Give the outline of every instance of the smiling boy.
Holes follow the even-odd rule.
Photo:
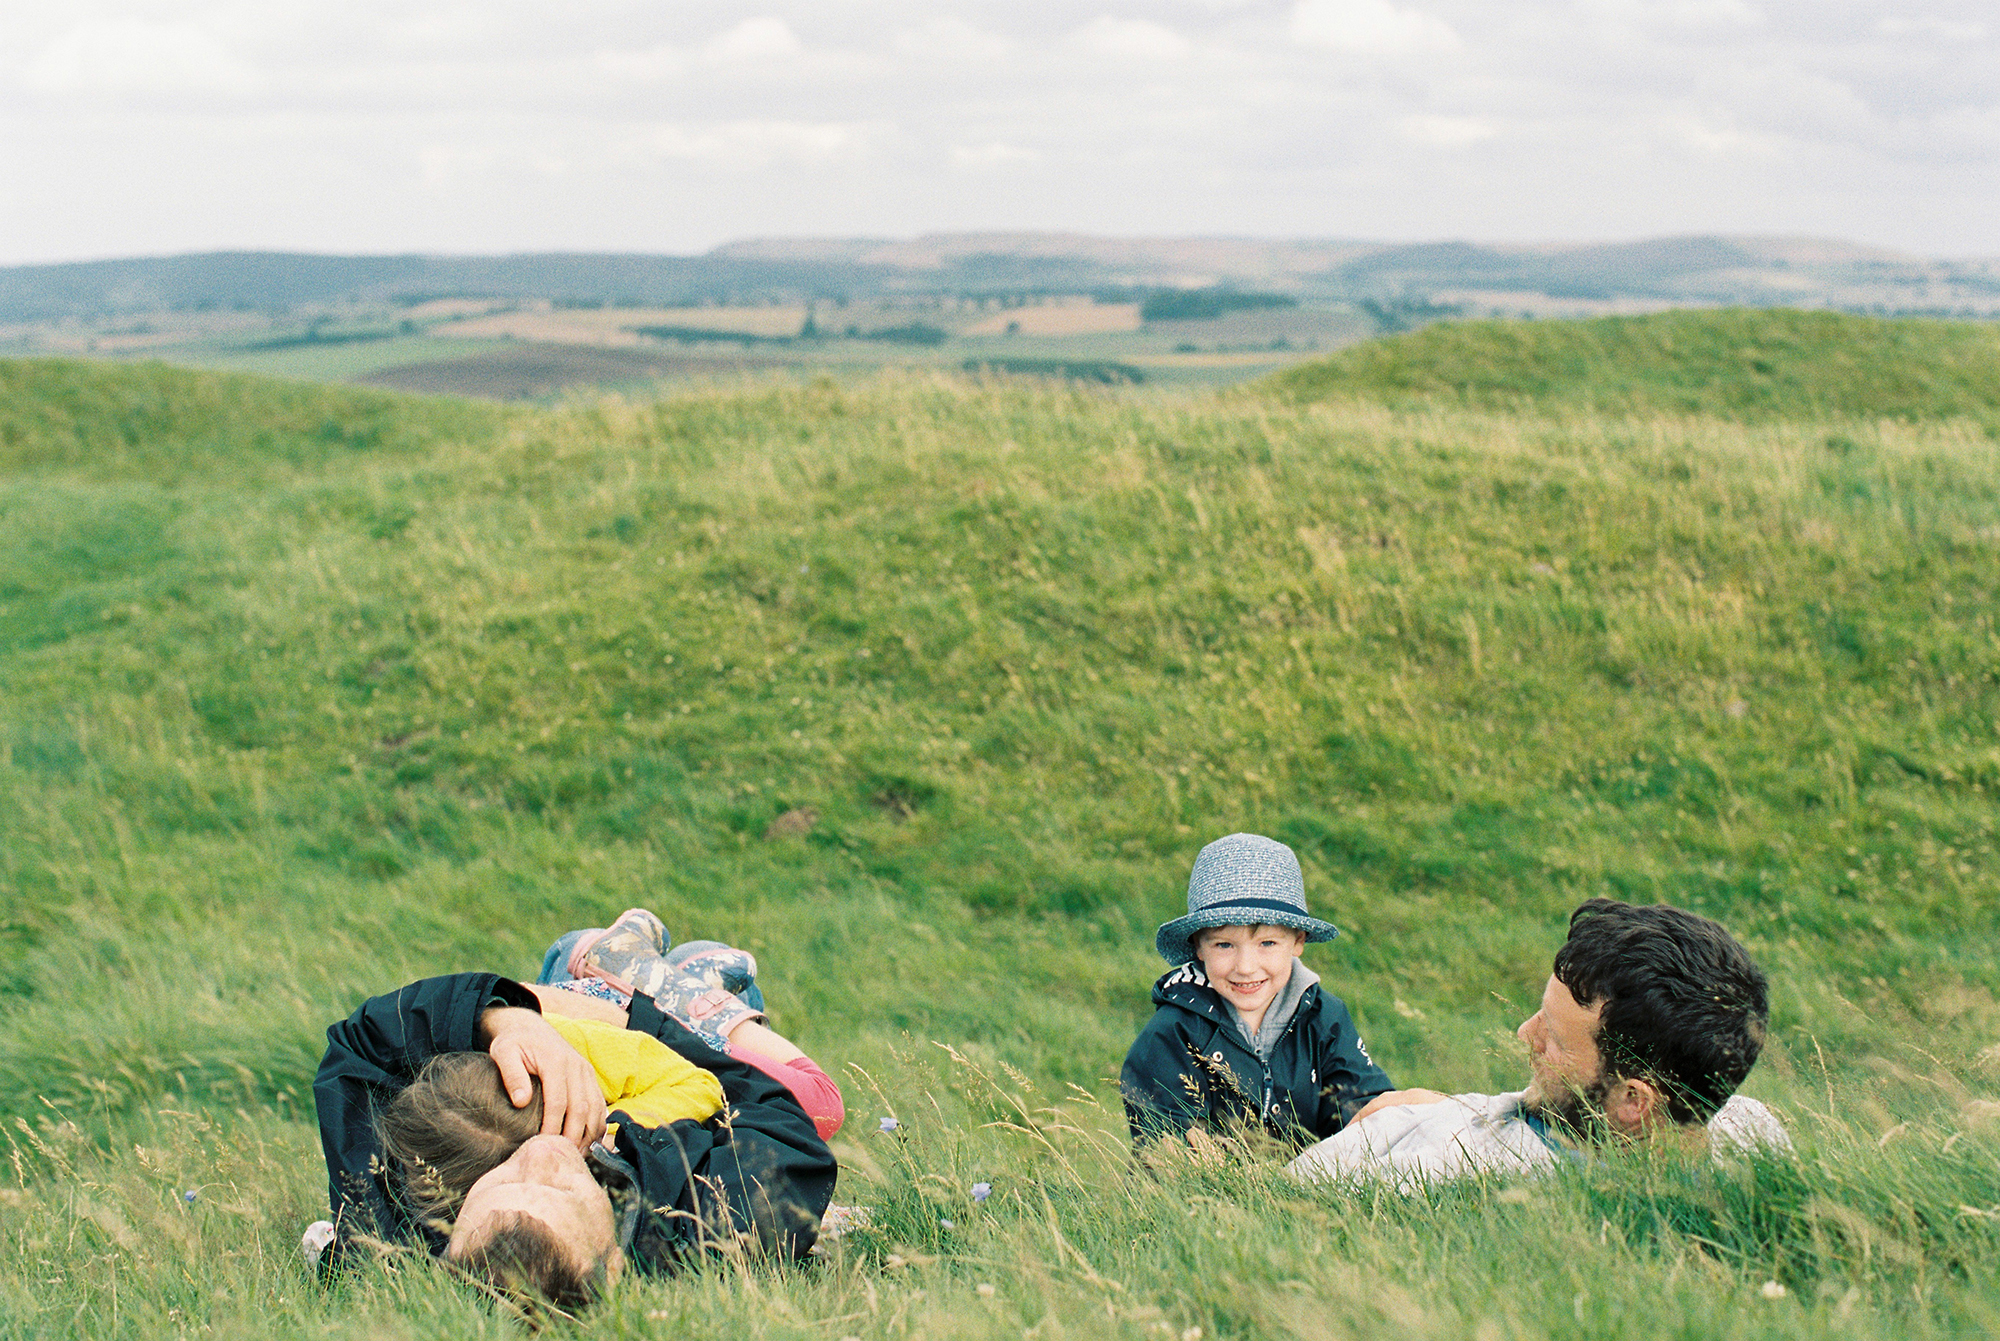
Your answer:
[[[1371,1060],[1343,1001],[1321,990],[1318,977],[1299,958],[1306,943],[1330,940],[1338,930],[1307,912],[1299,863],[1291,849],[1267,837],[1235,833],[1205,846],[1194,864],[1188,891],[1188,914],[1160,927],[1155,945],[1173,969],[1154,985],[1155,1014],[1131,1047],[1121,1073],[1121,1086],[1135,1140],[1183,1136],[1190,1130],[1256,1126],[1295,1149],[1335,1133],[1375,1096],[1394,1089],[1387,1075]]]

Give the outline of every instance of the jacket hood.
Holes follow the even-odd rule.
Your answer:
[[[612,1204],[618,1248],[629,1256],[634,1251],[634,1241],[639,1217],[644,1207],[637,1171],[630,1162],[601,1140],[586,1151],[586,1162],[593,1176],[605,1190]]]
[[[1190,961],[1174,968],[1157,980],[1151,993],[1155,1007],[1174,1007],[1196,1015],[1227,1031],[1231,1037],[1255,1053],[1255,1041],[1245,1036],[1237,1013],[1212,986],[1198,961]],[[1284,1023],[1304,1007],[1319,983],[1318,976],[1304,966],[1302,961],[1295,960],[1295,972],[1279,999],[1290,997]],[[1274,1000],[1273,1010],[1280,1004]]]

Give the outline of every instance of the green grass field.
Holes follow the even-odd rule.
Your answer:
[[[574,1330],[590,1336],[1143,1338],[1956,1336],[2000,1328],[2000,881],[1994,796],[2000,785],[2000,469],[1991,412],[1940,379],[1875,413],[1778,377],[1754,405],[1709,379],[1694,403],[1589,407],[1561,376],[1517,383],[1505,402],[1411,387],[1131,396],[913,374],[518,410],[143,366],[0,361],[0,1337],[481,1336],[520,1327],[418,1260],[324,1289],[298,1266],[297,1235],[325,1206],[309,1086],[327,1025],[366,995],[428,973],[483,967],[528,974],[555,933],[646,903],[679,935],[731,938],[759,953],[776,1022],[844,1080],[843,1196],[879,1217],[812,1271],[732,1264],[672,1282],[629,1282]],[[1300,850],[1312,901],[1348,934],[1308,953],[1399,1083],[1495,1091],[1524,1077],[1512,1029],[1536,998],[1571,906],[1595,893],[1673,902],[1723,919],[1773,976],[1774,1037],[1748,1088],[1787,1116],[1800,1154],[1711,1174],[1623,1159],[1526,1186],[1474,1182],[1418,1198],[1302,1191],[1262,1164],[1134,1170],[1110,1078],[1147,1009],[1153,925],[1178,911],[1193,853],[1236,828],[1274,833]],[[1621,377],[1672,390],[1656,359],[1627,354]],[[772,834],[776,816],[816,811],[804,836]],[[1480,358],[1516,359],[1505,327]]]
[[[1835,417],[1925,419],[1964,414],[1991,422],[2000,408],[2000,327],[1984,323],[1869,318],[1828,311],[1726,309],[1669,311],[1643,316],[1543,322],[1476,321],[1438,323],[1399,338],[1366,342],[1327,359],[1296,366],[1270,379],[1267,390],[1299,403],[1353,395],[1400,405],[1437,400],[1493,408],[1554,406],[1613,414],[1680,413],[1763,419]]]

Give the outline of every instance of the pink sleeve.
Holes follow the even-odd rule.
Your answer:
[[[844,1102],[836,1083],[816,1064],[804,1056],[782,1064],[753,1050],[731,1046],[730,1054],[766,1073],[787,1087],[813,1122],[821,1140],[829,1139],[840,1129],[845,1117]]]

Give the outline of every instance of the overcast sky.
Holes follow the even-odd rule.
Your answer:
[[[929,231],[1042,228],[1119,235],[1223,234],[1371,239],[1596,240],[1691,232],[1812,233],[1947,255],[2000,255],[2000,5],[1984,0],[772,0],[339,0],[0,0],[0,263],[246,247],[327,251],[700,250],[736,237],[784,235],[908,236]]]

